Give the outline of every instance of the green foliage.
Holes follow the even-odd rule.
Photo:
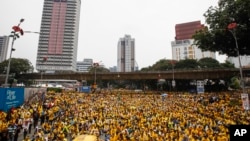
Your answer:
[[[169,70],[172,68],[171,61],[171,60],[162,59],[160,60],[153,65],[152,67],[155,71],[156,70],[162,71]]]
[[[152,65],[154,66],[150,66],[147,68],[142,68],[141,71],[161,71],[172,70],[173,65],[172,67],[173,64],[174,66],[177,61],[174,60],[162,59],[158,61],[154,64]]]
[[[18,58],[11,58],[10,71],[9,73],[12,74],[18,75],[23,73],[32,72],[34,68],[33,67],[30,61],[26,59]],[[1,74],[5,74],[6,73],[9,60],[6,60],[1,63],[0,64],[0,72]]]
[[[204,15],[206,20],[206,24],[208,24],[208,27],[202,30],[198,31],[193,37],[195,41],[194,44],[198,46],[201,50],[206,51],[217,51],[221,54],[225,54],[229,56],[237,56],[237,52],[234,35],[238,38],[237,39],[239,50],[240,55],[250,55],[250,39],[249,41],[250,33],[250,0],[220,0],[218,6],[219,7],[210,7]],[[231,33],[227,28],[228,25],[233,22],[237,22],[237,27]]]
[[[142,68],[141,71],[165,71],[175,69],[200,69],[207,68],[205,69],[218,68],[234,68],[234,64],[231,63],[227,61],[224,63],[220,64],[216,59],[210,58],[203,58],[199,60],[198,61],[194,59],[187,59],[178,61],[174,60],[170,60],[162,59],[158,61],[154,64],[153,65],[146,68]]]
[[[146,71],[150,71],[152,68],[152,66],[147,67],[143,68],[142,67],[141,71],[146,72]]]
[[[183,60],[180,60],[180,61],[176,63],[175,68],[176,69],[197,69],[199,65],[200,64],[196,61],[198,60],[192,59],[187,59]]]
[[[221,63],[221,67],[224,68],[235,68],[234,64],[228,61],[224,62],[226,63]]]
[[[241,88],[240,87],[240,82],[238,78],[236,77],[232,77],[234,78],[231,78],[230,88],[237,89]]]
[[[99,72],[103,72],[101,73],[106,72],[110,72],[109,69],[102,67],[90,67],[89,70],[90,73],[94,73],[95,72],[95,68],[97,73]]]
[[[201,69],[202,68],[220,68],[221,67],[220,64],[216,59],[210,58],[206,57],[208,58],[203,58],[198,61],[198,63]]]

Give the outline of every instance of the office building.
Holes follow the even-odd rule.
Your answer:
[[[77,61],[77,71],[80,72],[89,72],[89,71],[93,65],[93,59],[85,59],[82,61]]]
[[[131,38],[131,36],[126,34],[124,38],[120,38],[118,43],[117,56],[117,71],[120,72],[131,72],[135,71],[135,39]]]
[[[39,41],[37,54],[36,69],[39,71],[53,72],[58,71],[76,71],[76,70],[78,39],[79,24],[81,0],[44,0],[44,4],[43,9],[41,25]]]
[[[112,66],[114,67],[109,67],[109,71],[112,72],[117,72],[117,66]]]
[[[9,37],[7,36],[0,36],[0,62],[2,62],[6,60],[7,59],[7,55],[9,43]]]
[[[245,68],[250,68],[250,56],[248,55],[242,55],[241,57],[240,55],[241,65],[244,69]],[[233,64],[235,64],[233,65],[237,68],[239,68],[240,64],[239,66],[239,58],[237,57],[227,57],[227,59],[226,60]]]
[[[198,60],[202,58],[209,57],[215,59],[216,57],[215,52],[205,51],[203,51],[197,47],[198,46],[193,45],[194,41],[192,38],[196,31],[201,29],[204,28],[204,25],[199,22],[201,21],[193,21],[195,22],[191,22],[179,24],[178,23],[175,27],[175,33],[176,31],[175,41],[173,41],[171,42],[172,52],[172,59],[177,61],[187,59],[194,59]]]

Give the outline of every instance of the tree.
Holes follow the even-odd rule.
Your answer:
[[[240,82],[238,78],[236,77],[232,77],[234,78],[231,78],[230,88],[237,89],[241,88],[240,87]]]
[[[12,85],[13,82],[17,82],[20,77],[20,74],[24,73],[33,72],[34,69],[30,61],[26,59],[18,58],[11,58],[11,62],[10,67],[8,83],[10,83]],[[6,75],[7,68],[9,60],[6,60],[0,63],[0,74],[2,74]]]
[[[220,68],[221,67],[219,62],[215,59],[207,57],[205,58],[201,58],[198,62],[199,66],[202,68]]]
[[[196,61],[198,60],[192,59],[184,59],[186,60],[181,60],[175,64],[175,69],[197,69],[199,65],[200,64]]]
[[[197,31],[193,37],[194,39],[194,44],[198,46],[201,50],[206,51],[217,51],[221,54],[227,54],[225,55],[236,57],[237,53],[236,45],[234,37],[236,37],[238,43],[239,51],[239,55],[250,55],[250,39],[249,41],[250,33],[250,0],[220,0],[218,3],[218,7],[210,7],[204,15],[206,21],[207,27],[201,30]],[[228,29],[228,25],[232,23],[236,23],[235,28],[233,29]]]
[[[141,68],[140,72],[141,71],[146,72],[151,70],[152,68],[152,66],[148,66],[150,67]]]
[[[177,61],[176,60],[162,59],[158,61],[154,64],[153,65],[146,68],[142,68],[141,71],[162,71],[171,70],[172,68],[172,62],[174,65]]]
[[[94,73],[95,71],[96,68],[96,72],[102,72],[100,73],[110,72],[107,68],[101,67],[90,67],[89,70],[90,73]]]
[[[221,63],[221,67],[224,68],[235,68],[234,64],[228,61],[225,61],[225,63]]]
[[[10,73],[11,74],[15,74],[17,76],[20,74],[29,72],[33,72],[34,69],[31,63],[28,59],[16,58],[11,58]],[[10,60],[6,60],[0,63],[0,72],[1,74],[5,74],[7,70],[8,62]]]

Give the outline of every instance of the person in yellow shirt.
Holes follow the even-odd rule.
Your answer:
[[[110,137],[110,141],[117,141],[119,137],[119,135],[120,134],[116,133],[114,134]]]
[[[202,137],[201,141],[209,141],[211,140],[207,137]]]
[[[217,140],[220,141],[229,141],[229,139],[225,133],[220,133],[219,135],[218,133]]]

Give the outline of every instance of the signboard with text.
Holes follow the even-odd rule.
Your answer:
[[[204,85],[204,81],[197,81],[197,93],[200,94],[205,92]]]
[[[91,89],[90,90],[90,86],[82,86],[80,90],[80,91],[85,93],[89,93]]]
[[[250,109],[249,100],[248,94],[244,93],[242,93],[241,96],[242,102],[242,106],[244,110],[249,110]]]
[[[0,88],[0,94],[1,92],[0,99],[0,110],[7,111],[11,108],[13,107],[17,107],[22,105],[24,101],[24,88]]]

